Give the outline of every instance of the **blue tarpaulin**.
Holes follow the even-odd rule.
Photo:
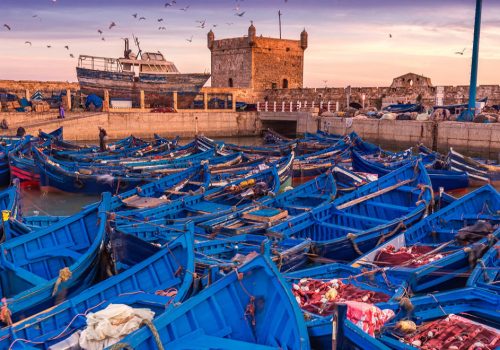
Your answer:
[[[88,95],[86,99],[85,106],[87,108],[89,108],[92,103],[97,109],[102,107],[103,105],[103,100],[98,96],[94,94],[90,94],[92,95]]]

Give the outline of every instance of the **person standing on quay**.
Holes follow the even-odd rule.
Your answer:
[[[59,117],[60,119],[64,119],[65,117],[65,111],[63,105],[61,104],[59,108]]]
[[[105,152],[106,150],[106,143],[108,139],[107,133],[105,129],[100,127],[99,128],[99,140],[100,150],[101,152]]]

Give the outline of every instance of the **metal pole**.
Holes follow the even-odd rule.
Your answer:
[[[476,104],[477,84],[478,61],[479,55],[479,50],[480,34],[481,24],[482,4],[482,0],[476,0],[474,35],[473,52],[472,56],[471,75],[469,91],[469,96],[468,113],[467,118],[471,121],[475,113]]]
[[[281,40],[282,37],[281,22],[281,15],[282,15],[279,9],[278,13],[279,19],[279,36]]]

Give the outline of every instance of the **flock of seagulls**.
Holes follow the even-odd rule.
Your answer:
[[[235,16],[242,18],[246,13],[246,11],[242,11],[240,5],[243,0],[236,0],[236,5],[233,9]],[[155,20],[159,24],[158,31],[167,31],[167,27],[164,25],[165,19],[160,17]],[[206,19],[199,20],[196,20],[197,28],[205,29],[207,25]],[[177,4],[177,0],[170,0],[165,3],[163,7],[168,8],[173,7]],[[147,21],[147,18],[136,13],[132,13],[132,17],[139,21]],[[102,41],[105,41],[104,32],[102,29],[96,29],[99,36]],[[7,31],[11,31],[14,29],[10,24],[6,23],[2,26]],[[111,21],[107,30],[111,30],[118,25],[115,21]],[[190,8],[189,3],[183,7],[177,9],[180,11],[187,12]],[[463,56],[466,51],[466,47],[463,50],[454,52],[454,54]],[[37,19],[41,21],[43,19],[37,14],[33,14],[31,18]],[[192,43],[194,35],[191,35],[191,37],[186,39],[187,42]],[[25,41],[25,45],[34,46],[30,40]],[[56,5],[58,0],[50,0],[52,5]],[[71,51],[69,45],[65,45],[64,47],[67,51]],[[393,33],[388,33],[389,39],[393,39]],[[227,27],[234,24],[233,22],[226,22]],[[218,26],[217,24],[212,24],[212,29]],[[52,48],[52,45],[45,45],[48,49]],[[74,54],[69,53],[70,58],[74,58]],[[289,0],[284,0],[285,4]]]

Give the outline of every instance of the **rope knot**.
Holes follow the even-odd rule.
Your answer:
[[[411,300],[407,297],[402,297],[399,302],[399,305],[404,308],[407,312],[411,312],[414,308],[413,303],[412,305]]]
[[[72,273],[68,267],[63,267],[59,272],[59,276],[55,283],[54,288],[52,294],[53,297],[57,292],[61,283],[63,283],[67,281],[72,277]]]

